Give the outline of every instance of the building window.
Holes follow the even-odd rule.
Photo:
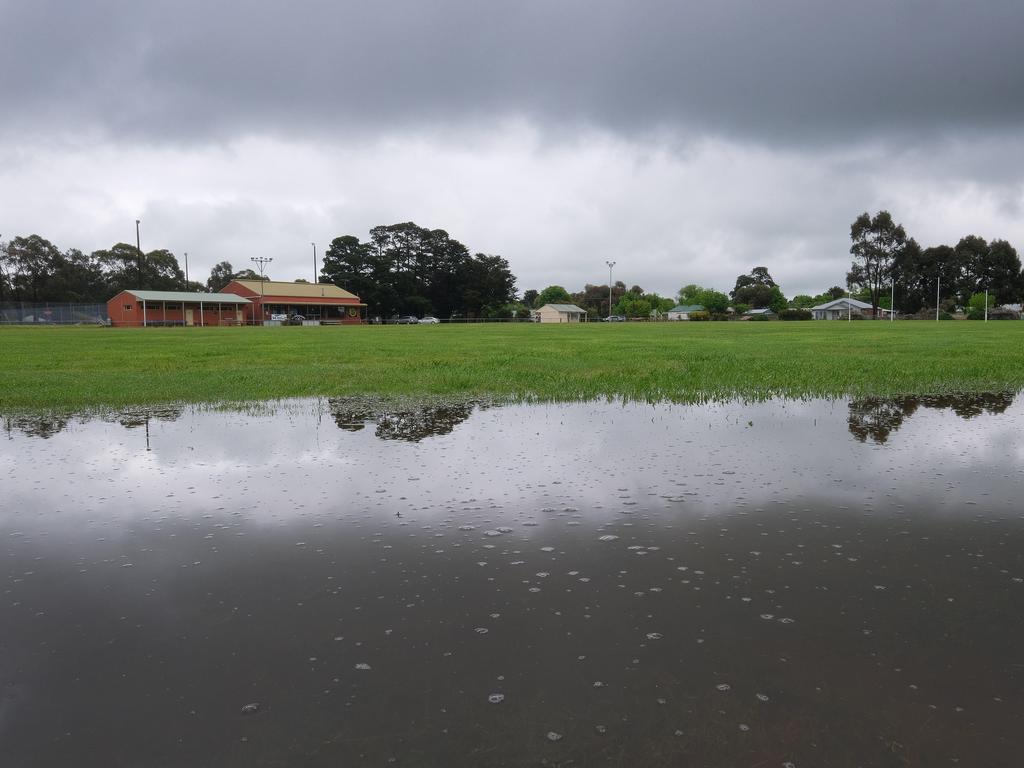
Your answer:
[[[122,306],[125,311],[131,311],[133,307],[134,306],[130,304],[126,304]]]

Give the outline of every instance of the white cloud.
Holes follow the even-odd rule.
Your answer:
[[[882,143],[802,150],[707,138],[682,144],[594,130],[556,137],[521,119],[453,132],[396,133],[359,141],[291,140],[253,135],[225,143],[172,146],[82,141],[73,144],[23,143],[0,150],[0,230],[5,238],[36,232],[64,247],[94,250],[134,238],[134,219],[141,218],[143,247],[188,252],[192,279],[204,279],[215,262],[225,259],[242,269],[252,256],[274,256],[271,274],[278,279],[309,278],[312,272],[311,240],[321,253],[332,237],[349,233],[365,238],[371,226],[409,220],[448,232],[474,250],[506,256],[523,289],[560,283],[571,290],[607,280],[606,259],[617,260],[615,278],[669,295],[689,281],[729,290],[737,274],[765,264],[788,294],[815,293],[843,280],[849,264],[848,226],[859,212],[887,207],[923,245],[955,241],[970,232],[1024,246],[1024,174],[1004,158],[1024,156],[1024,140],[1009,136],[988,143],[944,140],[901,153]],[[972,167],[1001,169],[993,182],[972,177]]]

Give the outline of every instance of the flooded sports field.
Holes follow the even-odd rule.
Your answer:
[[[182,406],[77,417],[3,416],[0,454],[0,766],[797,766],[1019,766],[1024,746],[1024,400],[1010,393],[953,397],[683,405],[610,402],[500,406],[475,403],[391,406],[364,400],[309,400],[225,410]]]

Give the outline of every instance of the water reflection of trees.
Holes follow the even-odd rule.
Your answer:
[[[146,426],[152,421],[174,422],[184,414],[185,406],[179,405],[154,406],[138,407],[111,412],[103,415],[104,421],[115,422],[127,428],[136,428]]]
[[[55,414],[51,413],[33,414],[23,413],[3,415],[3,428],[9,437],[16,431],[26,436],[47,439],[65,430],[75,421],[86,422],[93,418],[99,418],[107,422],[117,423],[127,428],[147,427],[152,420],[171,422],[180,418],[186,406],[176,405],[161,405],[157,406],[136,407],[94,414]]]
[[[449,434],[460,424],[469,418],[477,404],[470,402],[408,406],[388,406],[357,399],[334,398],[327,400],[331,415],[338,427],[347,431],[360,431],[370,424],[374,424],[376,437],[385,440],[398,440],[416,442],[428,437]]]
[[[909,418],[920,408],[947,409],[964,419],[971,419],[984,413],[997,414],[1005,412],[1013,402],[1015,394],[1006,392],[996,393],[984,393],[908,396],[896,398],[881,398],[871,397],[854,400],[849,403],[848,430],[859,442],[866,442],[869,438],[879,444],[885,443],[891,434],[901,427],[905,419]]]
[[[30,437],[35,437],[47,439],[66,429],[72,418],[65,416],[42,415],[38,416],[19,414],[17,415],[5,415],[3,419],[4,431],[9,437],[16,431]]]

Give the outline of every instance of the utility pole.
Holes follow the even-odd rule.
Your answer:
[[[609,260],[605,262],[609,269],[609,299],[608,316],[610,317],[612,313],[612,270],[616,263],[617,262]]]
[[[937,278],[936,301],[936,314],[935,318],[937,323],[939,320],[939,311],[940,295],[941,275],[938,275]]]
[[[143,262],[143,256],[140,243],[140,220],[136,219],[135,222],[136,226],[137,244],[138,269],[139,289],[145,288],[142,284]]]
[[[188,260],[188,253],[184,252],[185,276],[186,288],[189,281]]]
[[[315,243],[311,243],[313,250],[314,276],[314,284],[318,283],[318,277],[317,260],[316,247]]]

